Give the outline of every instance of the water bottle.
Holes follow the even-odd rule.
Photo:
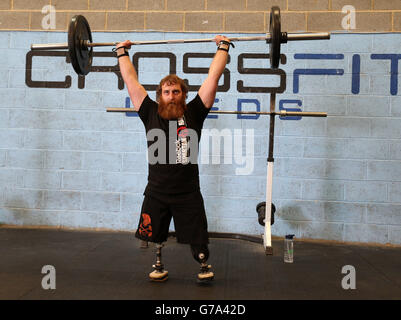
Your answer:
[[[291,234],[290,235],[286,235],[284,241],[284,262],[287,263],[293,263],[293,237],[296,235]]]

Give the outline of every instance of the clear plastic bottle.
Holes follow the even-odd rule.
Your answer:
[[[284,262],[287,263],[293,263],[293,237],[296,235],[291,234],[290,235],[286,235],[284,241]]]

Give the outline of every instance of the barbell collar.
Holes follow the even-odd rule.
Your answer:
[[[45,50],[62,49],[68,49],[68,44],[66,43],[52,43],[48,44],[31,44],[31,50]]]
[[[330,39],[330,33],[328,32],[318,32],[314,33],[288,33],[287,36],[287,40],[290,41],[310,40],[325,40]]]
[[[287,43],[288,39],[288,33],[286,32],[281,32],[281,43]]]

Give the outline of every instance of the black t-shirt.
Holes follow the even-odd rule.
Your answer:
[[[148,166],[149,170],[148,179],[148,183],[144,194],[149,194],[153,192],[168,194],[192,192],[200,189],[199,184],[199,171],[197,161],[197,148],[189,147],[189,153],[187,153],[188,145],[198,147],[199,145],[203,123],[207,116],[209,111],[204,105],[198,94],[194,99],[187,104],[187,109],[184,114],[183,120],[173,120],[169,121],[160,117],[158,113],[158,104],[147,96],[145,98],[138,113],[145,127],[148,143]],[[185,137],[188,129],[192,129],[189,140]],[[192,159],[188,164],[188,155],[190,153]],[[185,146],[177,148],[183,141]],[[159,138],[160,134],[164,134],[165,138]],[[194,133],[196,132],[196,140]]]

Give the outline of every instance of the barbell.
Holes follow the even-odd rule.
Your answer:
[[[208,113],[219,114],[229,114],[252,115],[265,115],[285,117],[294,116],[317,117],[327,117],[327,113],[323,112],[313,112],[289,111],[285,110],[277,111],[266,112],[262,111],[232,111],[216,110],[212,110]],[[107,112],[125,112],[134,113],[138,112],[131,108],[115,108],[111,107],[106,109]]]
[[[80,75],[88,75],[93,59],[93,47],[114,46],[121,41],[116,42],[96,43],[92,42],[92,36],[89,24],[85,17],[81,15],[76,15],[71,18],[68,30],[68,43],[38,44],[31,44],[31,50],[43,50],[68,49],[72,65],[76,73]],[[317,40],[330,39],[330,33],[326,32],[316,33],[293,33],[281,32],[281,17],[279,7],[273,6],[270,13],[270,17],[269,32],[264,36],[238,37],[233,37],[229,39],[232,41],[255,41],[262,40],[270,44],[269,53],[271,68],[277,70],[280,60],[280,51],[281,43],[286,43],[287,41],[308,40]],[[214,42],[214,38],[207,38],[203,39],[178,39],[146,41],[131,41],[131,45],[145,45],[168,44],[191,43]]]

